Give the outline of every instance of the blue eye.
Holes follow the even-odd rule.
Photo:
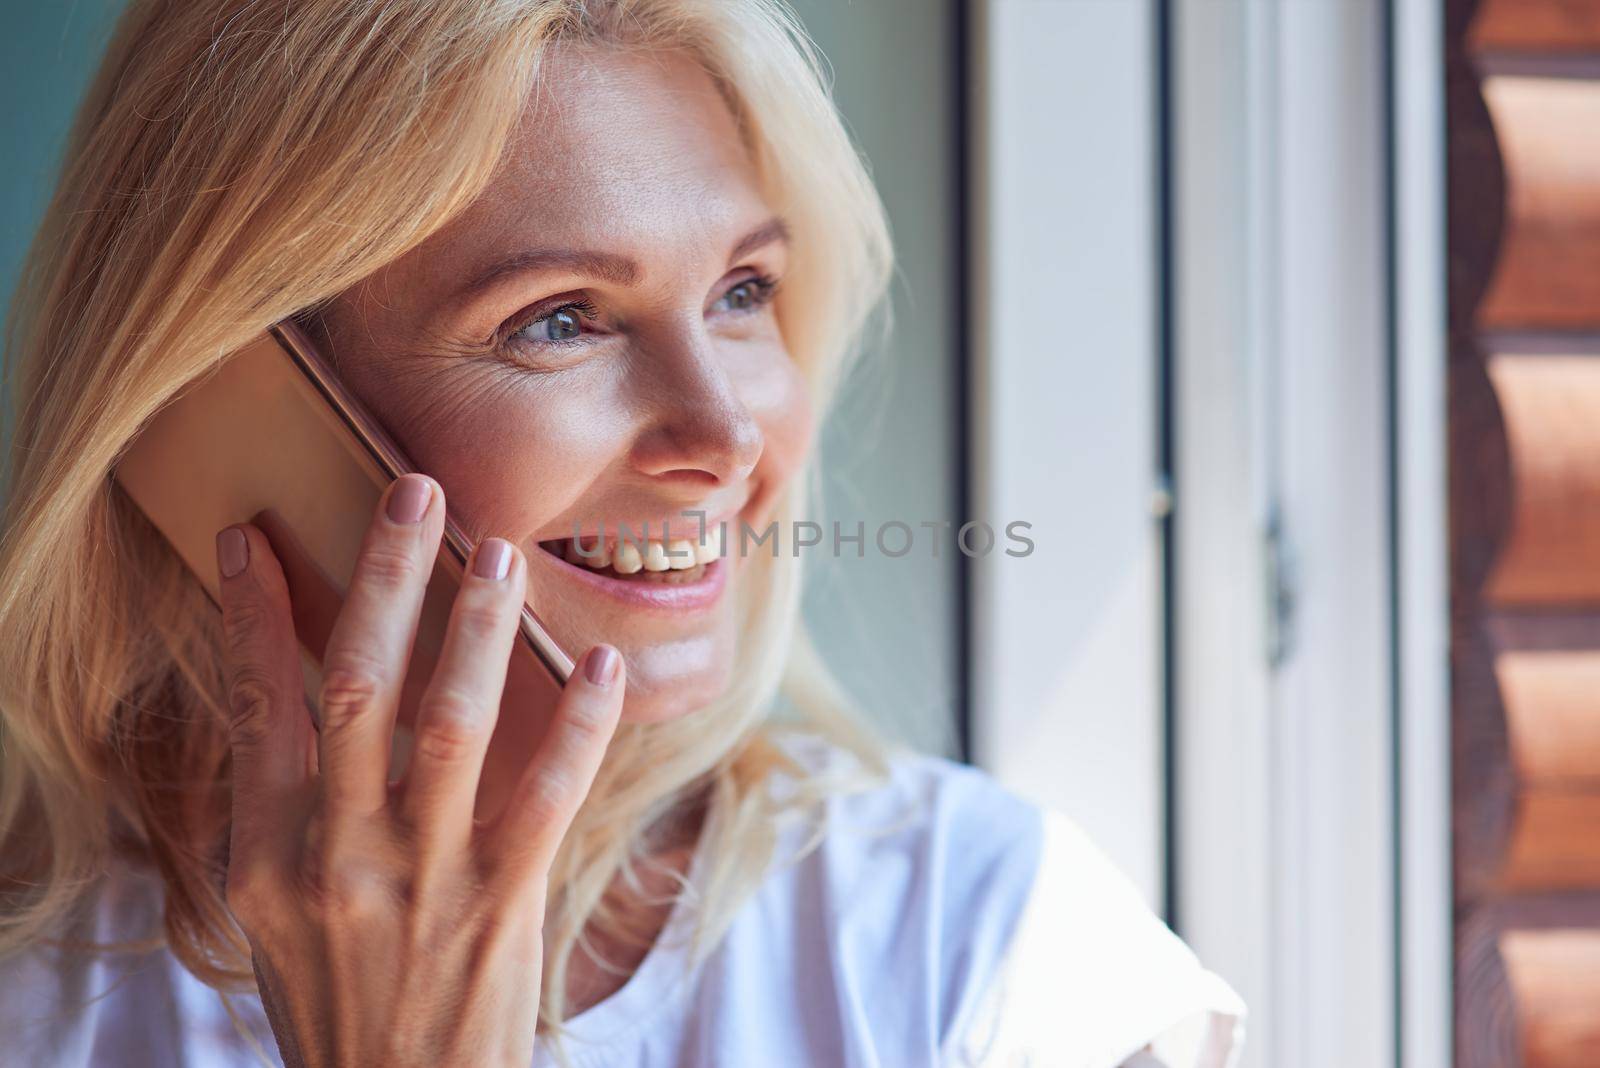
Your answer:
[[[766,276],[758,276],[741,282],[731,288],[713,305],[714,309],[736,312],[745,312],[754,311],[771,300],[777,287],[776,281]]]
[[[582,323],[584,318],[593,319],[598,315],[592,303],[586,300],[570,302],[528,322],[513,333],[512,337],[538,344],[560,343],[573,340],[583,334]]]
[[[542,335],[539,340],[562,341],[578,335],[581,331],[581,325],[578,315],[570,309],[563,309],[536,321],[528,328],[538,327],[537,335]]]

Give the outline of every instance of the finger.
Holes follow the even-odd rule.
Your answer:
[[[395,480],[386,492],[367,531],[342,608],[330,634],[323,660],[323,676],[319,694],[319,757],[323,794],[331,821],[345,814],[371,814],[387,803],[389,763],[395,716],[425,591],[437,554],[444,521],[443,489],[426,476],[410,474]]]
[[[526,558],[508,541],[491,537],[478,546],[467,566],[452,609],[436,667],[420,702],[402,803],[406,817],[425,844],[445,843],[467,844],[472,826],[473,810],[485,752],[497,720],[509,660],[516,637],[526,583]]]
[[[294,629],[288,591],[280,568],[263,533],[246,523],[219,531],[216,541],[226,665],[229,739],[232,756],[233,824],[232,863],[248,856],[272,830],[265,822],[287,811],[286,798],[303,788],[310,779],[314,732],[305,702],[299,646]]]
[[[625,668],[621,655],[608,644],[592,647],[572,674],[557,703],[544,739],[515,789],[512,799],[487,833],[488,860],[526,877],[546,872],[561,841],[591,787],[621,714],[625,689]]]

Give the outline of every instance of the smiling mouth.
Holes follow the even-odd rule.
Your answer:
[[[723,542],[720,525],[707,525],[703,540],[685,539],[660,540],[600,539],[593,537],[578,539],[557,539],[538,542],[540,548],[574,566],[606,578],[647,585],[690,585],[704,580],[710,566],[722,556]]]

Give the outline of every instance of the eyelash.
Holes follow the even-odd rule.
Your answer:
[[[504,344],[513,345],[522,331],[535,324],[551,318],[565,311],[575,312],[584,319],[593,321],[599,318],[599,312],[593,302],[583,298],[566,301],[550,309],[541,311],[517,322],[506,332]],[[777,294],[780,280],[770,275],[760,274],[743,279],[718,298],[719,303],[741,287],[749,286],[754,290],[752,303],[744,309],[729,309],[733,314],[751,314],[771,302]],[[564,341],[537,340],[528,339],[523,343],[541,346],[566,344],[575,339]]]
[[[770,302],[776,295],[779,285],[779,279],[767,274],[758,274],[742,280],[717,299],[721,301],[734,291],[744,286],[751,286],[755,293],[753,304],[744,312],[753,312]]]
[[[513,319],[514,325],[507,331],[505,340],[507,344],[514,342],[519,334],[533,325],[553,317],[565,311],[575,312],[585,320],[593,321],[599,318],[598,308],[585,297],[566,301],[554,307],[523,318],[519,322]],[[534,341],[530,338],[528,343],[543,345],[561,344],[563,342],[547,341]]]

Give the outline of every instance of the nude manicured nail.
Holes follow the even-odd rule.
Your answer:
[[[614,648],[608,645],[600,645],[592,649],[585,659],[584,674],[589,683],[598,686],[607,686],[615,679],[620,662],[620,656]]]
[[[427,482],[420,478],[411,476],[403,476],[394,485],[387,503],[387,515],[394,523],[413,524],[419,522],[427,510],[431,497],[431,489]]]
[[[227,527],[216,534],[216,548],[220,572],[224,578],[232,578],[242,572],[247,565],[249,556],[247,539],[243,531],[236,527]]]
[[[498,538],[490,538],[481,543],[474,557],[473,568],[475,574],[481,577],[498,581],[505,578],[509,571],[512,553],[512,548],[509,542]]]

